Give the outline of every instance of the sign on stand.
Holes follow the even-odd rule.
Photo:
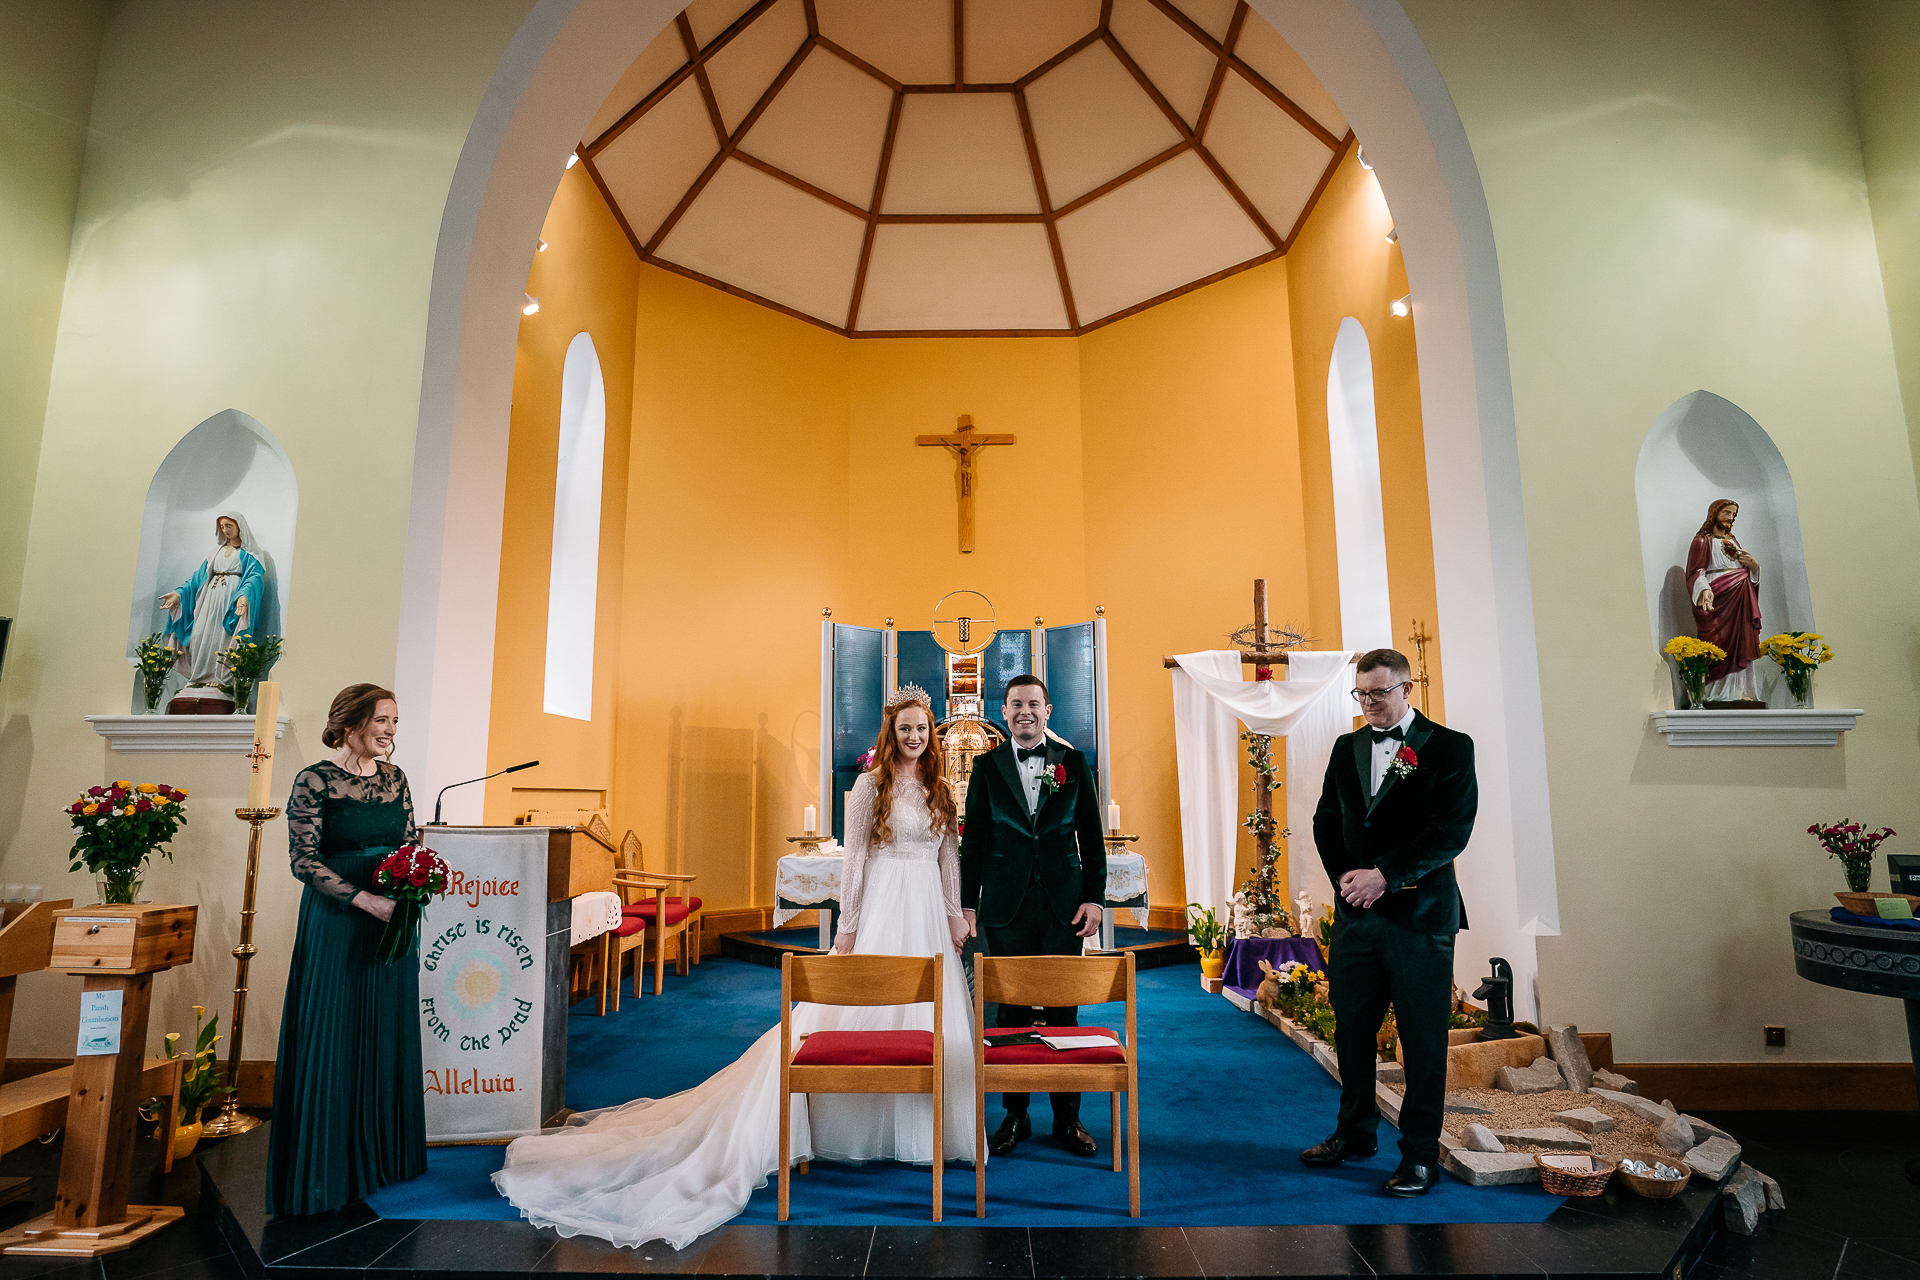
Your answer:
[[[436,827],[423,831],[423,840],[446,860],[450,870],[448,891],[427,905],[421,930],[419,987],[427,1141],[456,1142],[511,1137],[539,1131],[542,1121],[543,1045],[546,1013],[548,832],[545,828],[480,828]]]

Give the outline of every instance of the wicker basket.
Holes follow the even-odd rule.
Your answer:
[[[1680,1170],[1682,1177],[1676,1180],[1662,1180],[1650,1176],[1634,1174],[1623,1168],[1618,1169],[1619,1176],[1629,1189],[1644,1198],[1657,1199],[1675,1197],[1690,1184],[1692,1169],[1680,1158],[1671,1153],[1641,1150],[1617,1152],[1620,1163],[1632,1158],[1651,1166],[1658,1162]]]
[[[1543,1189],[1552,1195],[1582,1197],[1599,1196],[1616,1168],[1614,1162],[1603,1156],[1593,1155],[1594,1170],[1587,1172],[1570,1171],[1547,1163],[1547,1157],[1536,1154],[1535,1159]]]
[[[1878,914],[1877,902],[1883,899],[1904,898],[1914,915],[1920,915],[1920,896],[1883,892],[1835,892],[1835,896],[1844,909],[1856,915],[1872,917]]]

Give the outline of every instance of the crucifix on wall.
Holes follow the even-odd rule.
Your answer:
[[[936,446],[951,449],[958,459],[959,549],[962,554],[974,551],[974,454],[984,447],[1016,444],[1017,437],[1010,434],[977,434],[970,415],[960,415],[956,432],[940,435],[918,435],[915,442],[919,446]]]

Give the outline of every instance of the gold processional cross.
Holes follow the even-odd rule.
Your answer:
[[[959,501],[959,548],[961,553],[971,553],[974,549],[974,453],[987,446],[1016,444],[1017,436],[1009,434],[976,434],[970,415],[960,415],[956,432],[943,435],[918,435],[915,442],[919,446],[937,446],[951,449],[958,459]]]

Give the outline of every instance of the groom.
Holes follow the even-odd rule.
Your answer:
[[[983,926],[987,952],[992,956],[1077,955],[1100,927],[1106,880],[1105,855],[1095,782],[1083,753],[1046,736],[1045,727],[1051,708],[1044,680],[1023,674],[1008,682],[1003,713],[1012,739],[975,759],[966,800],[964,832],[959,852],[962,906],[970,931]],[[1071,1153],[1091,1157],[1097,1145],[1079,1121],[1079,1093],[1052,1093],[1053,1137]],[[1006,1117],[988,1143],[991,1156],[1005,1156],[1031,1134],[1028,1093],[1003,1093]],[[999,1004],[996,1026],[1035,1026],[1032,1009]],[[1076,1025],[1077,1008],[1046,1008],[1043,1026]]]
[[[1313,826],[1314,842],[1338,897],[1328,957],[1329,993],[1339,1030],[1337,1053],[1342,1089],[1335,1133],[1299,1156],[1308,1166],[1329,1167],[1374,1155],[1380,1114],[1375,1101],[1375,1039],[1391,1001],[1404,1057],[1406,1088],[1401,1117],[1401,1163],[1381,1189],[1396,1198],[1425,1195],[1437,1181],[1456,933],[1468,925],[1452,866],[1471,833],[1478,805],[1472,739],[1426,718],[1410,708],[1411,670],[1403,654],[1379,648],[1359,657],[1354,694],[1368,727],[1335,740]]]

